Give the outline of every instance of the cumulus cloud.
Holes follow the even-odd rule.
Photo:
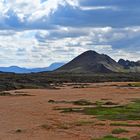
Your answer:
[[[0,17],[5,24],[1,24],[3,28],[15,28],[15,24],[17,28],[24,29],[48,29],[58,25],[65,26],[72,26],[70,27],[77,26],[92,26],[101,27],[110,26],[114,27],[135,26],[139,26],[140,22],[139,16],[140,12],[138,5],[140,4],[140,1],[136,0],[132,1],[128,0],[120,1],[121,0],[116,1],[112,0],[109,1],[105,0],[93,0],[95,1],[87,0],[48,0],[44,1],[38,0],[31,1],[31,0],[5,0],[0,2],[0,10],[1,12]]]
[[[91,49],[99,52],[100,53],[105,53],[111,56],[116,60],[122,58],[134,60],[138,60],[140,55],[139,46],[139,41],[135,42],[135,50],[132,48],[134,48],[133,44],[128,44],[129,40],[135,40],[140,37],[139,28],[124,28],[116,29],[109,27],[103,28],[85,28],[81,29],[69,28],[58,30],[60,29],[49,31],[42,30],[18,31],[8,30],[4,30],[0,32],[0,55],[1,65],[7,66],[8,65],[17,65],[27,67],[39,67],[46,66],[53,62],[67,62],[81,53],[87,50]],[[136,50],[137,48],[137,52],[135,51]],[[66,36],[65,34],[66,31]]]
[[[27,67],[41,67],[46,66],[53,62],[66,62],[70,60],[81,53],[87,50],[94,50],[100,53],[105,53],[117,60],[120,58],[135,60],[140,60],[140,17],[139,19],[140,11],[139,7],[140,1],[138,0],[132,0],[134,1],[126,0],[109,0],[63,0],[19,0],[1,0],[0,3],[0,58],[1,66],[16,65]]]

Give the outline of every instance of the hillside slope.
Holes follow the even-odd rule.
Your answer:
[[[61,67],[56,70],[55,72],[66,72],[83,73],[102,73],[117,72],[121,72],[123,71],[123,67],[111,58],[108,56],[104,54],[100,54],[94,51],[90,51],[92,50],[88,51],[87,51],[83,53],[77,57],[73,59],[73,60]]]

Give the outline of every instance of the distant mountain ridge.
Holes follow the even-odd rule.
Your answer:
[[[140,66],[140,61],[134,62],[136,61],[132,61],[121,59],[118,61],[118,63],[126,68],[135,67],[136,66]]]
[[[136,62],[127,60],[121,59],[117,62],[125,68],[123,69],[125,69],[130,72],[140,72],[140,61],[138,61]]]
[[[31,68],[31,69],[19,67],[17,66],[4,67],[0,67],[0,71],[2,72],[6,72],[19,73],[34,73],[48,71],[52,71],[64,65],[66,63],[52,63],[49,67],[39,68]]]
[[[100,54],[94,51],[91,50],[87,51],[83,53],[77,57],[73,59],[73,60],[61,67],[54,71],[57,72],[64,72],[81,73],[102,73],[119,72],[123,72],[124,70],[123,66],[118,63],[114,60],[108,56],[104,54]]]
[[[100,54],[94,51],[90,50],[81,54],[75,58],[71,61],[66,64],[64,63],[54,63],[49,66],[50,67],[38,68],[34,68],[30,69],[26,68],[22,68],[17,66],[4,67],[0,67],[0,72],[4,72],[21,73],[34,73],[52,71],[52,72],[65,73],[96,73],[124,73],[129,72],[140,73],[140,61],[137,61],[137,62],[121,59],[117,62],[107,55],[103,54]]]

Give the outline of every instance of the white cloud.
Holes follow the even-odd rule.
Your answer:
[[[109,10],[107,9],[111,10],[114,10],[115,11],[119,10],[119,8],[114,6],[80,6],[80,9],[83,10]]]
[[[49,17],[48,16],[56,11],[59,5],[64,5],[68,4],[72,6],[78,6],[78,0],[49,0],[42,2],[40,1],[42,0],[1,0],[0,3],[0,17],[5,16],[3,17],[7,18],[5,17],[10,18],[8,11],[11,11],[15,13],[22,23],[23,22],[32,22],[42,18],[45,16],[45,17]]]
[[[140,37],[140,26],[120,27],[115,27],[108,25],[112,19],[107,18],[104,14],[100,12],[105,10],[108,14],[113,14],[108,11],[117,13],[120,9],[119,10],[119,6],[113,5],[80,5],[80,0],[49,0],[42,2],[39,0],[1,0],[0,3],[0,60],[2,66],[17,65],[27,67],[41,67],[46,66],[53,62],[59,61],[68,61],[83,52],[91,49],[99,52],[100,53],[105,53],[111,56],[117,60],[121,58],[136,60],[140,59],[140,51],[139,53],[140,43],[139,39]],[[51,21],[52,15],[53,17],[53,21]],[[95,22],[99,20],[99,24]],[[54,17],[56,13],[57,17]],[[96,24],[99,26],[97,28]],[[95,12],[100,11],[99,13]]]
[[[113,28],[109,27],[104,27],[106,28],[85,28],[81,29],[71,28],[61,28],[53,31],[38,30],[22,31],[6,30],[0,31],[0,56],[1,66],[16,65],[18,65],[24,67],[40,67],[47,66],[52,63],[55,62],[65,62],[70,60],[86,50],[94,50],[100,53],[104,53],[109,55],[115,59],[117,60],[121,58],[136,60],[140,59],[140,52],[134,52],[136,51],[131,52],[128,50],[124,48],[113,48],[113,47],[110,42],[114,42],[115,41],[120,42],[122,38],[123,39],[128,38],[132,38],[132,33],[134,37],[140,36],[139,32],[138,27],[119,29],[117,30]],[[68,32],[69,36],[66,36],[62,35],[62,32]],[[57,32],[56,37],[52,38],[51,35],[52,31],[55,36],[55,32]],[[73,35],[74,33],[78,33],[78,35],[74,36]]]

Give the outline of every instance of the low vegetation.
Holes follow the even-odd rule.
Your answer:
[[[140,81],[140,73],[128,73],[130,74],[124,73],[119,73],[101,74],[94,74],[88,73],[90,74],[84,73],[63,73],[43,72],[41,73],[22,74],[6,73],[0,73],[0,91],[14,90],[19,89],[32,88],[36,89],[41,88],[54,89],[58,89],[56,88],[58,85],[61,86],[63,82],[64,83],[89,83],[98,82],[102,82],[123,81],[136,81],[134,82]],[[80,86],[80,88],[84,88],[86,86]]]
[[[84,105],[82,106],[89,105],[93,105],[95,104],[91,102],[84,99],[80,99],[82,100],[73,101],[72,103],[75,105]]]
[[[133,127],[140,127],[140,124],[132,124],[124,122],[113,122],[115,123],[111,123],[110,126],[120,126]]]
[[[139,113],[140,107],[140,100],[135,100],[134,102],[123,106],[105,107],[101,105],[100,104],[95,107],[85,107],[81,108],[83,107],[77,108],[61,108],[58,110],[62,110],[63,113],[74,112],[82,113],[88,115],[96,115],[98,119],[105,120],[124,120],[122,121],[129,120],[140,120],[140,111]]]
[[[84,99],[79,99],[81,100],[73,101],[63,101],[65,100],[59,101],[51,100],[47,101],[50,103],[54,103],[56,104],[60,103],[69,104],[70,103],[71,104],[84,106],[89,105],[95,105],[95,103],[93,103]]]
[[[12,94],[8,92],[0,92],[0,96],[12,96]]]
[[[70,124],[64,123],[62,124],[60,124],[56,127],[59,129],[68,129],[72,127]]]
[[[129,83],[128,86],[131,87],[140,87],[140,82],[136,83]]]
[[[119,134],[124,133],[128,133],[129,131],[121,128],[117,128],[113,130],[112,129],[112,134]]]
[[[105,102],[99,101],[93,102],[83,99],[79,99],[81,100],[71,101],[63,101],[65,100],[60,101],[50,100],[47,102],[49,103],[59,104],[58,103],[62,104],[60,103],[65,104],[70,104],[82,106],[99,106],[97,107],[106,106],[115,106],[119,104],[115,103],[114,103],[110,101]]]
[[[99,123],[94,124],[97,126],[105,126],[106,124],[101,122]]]
[[[93,121],[80,120],[82,121],[78,121],[73,124],[76,126],[81,126],[90,125],[94,124],[95,126],[95,122]]]
[[[111,135],[108,136],[106,136],[102,138],[96,139],[93,138],[93,139],[90,140],[130,140],[126,138],[118,138]]]
[[[15,93],[17,94],[12,94],[9,92],[0,92],[0,96],[33,96],[28,94],[23,93],[25,94],[21,94],[19,93],[20,94]]]
[[[42,126],[41,124],[41,128],[48,130],[52,129],[52,126],[47,124],[43,124]]]

